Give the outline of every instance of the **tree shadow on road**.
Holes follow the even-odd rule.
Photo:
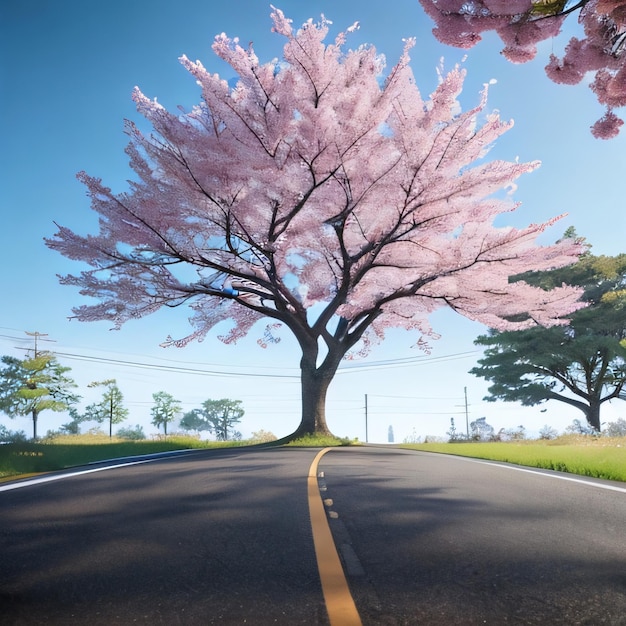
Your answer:
[[[492,480],[493,472],[477,464],[457,463],[443,457],[435,459],[385,452],[350,452],[326,455],[322,461],[324,497],[329,503],[331,529],[342,558],[357,605],[365,625],[404,624],[437,625],[464,624],[626,624],[626,550],[619,520],[626,514],[626,503],[612,513],[614,521],[613,540],[597,533],[610,532],[610,528],[588,528],[594,520],[573,497],[557,497],[555,481],[528,478],[530,488],[518,487],[505,472],[501,483]]]

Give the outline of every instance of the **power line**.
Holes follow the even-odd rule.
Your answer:
[[[64,352],[55,352],[56,355],[72,360],[97,363],[106,363],[118,366],[158,371],[222,377],[243,377],[300,380],[300,373],[298,369],[293,369],[293,374],[268,373],[267,369],[286,369],[263,366],[263,372],[236,371],[232,369],[215,369],[215,365],[207,364],[208,369],[199,366],[195,367],[188,367],[180,365],[167,365],[147,362],[138,360],[120,359],[83,354]],[[435,363],[468,358],[480,352],[478,350],[431,357],[425,356],[408,357],[375,361],[358,364],[343,365],[337,370],[337,375],[357,373],[367,371]],[[7,335],[0,335],[0,338],[19,340],[24,339]],[[34,338],[46,336],[40,333],[36,333]],[[178,361],[168,361],[172,364]],[[232,368],[242,367],[236,365]]]
[[[80,361],[109,363],[115,365],[164,371],[228,377],[239,377],[243,376],[267,378],[300,379],[300,374],[281,374],[273,373],[241,372],[225,370],[203,369],[199,367],[192,368],[180,366],[153,364],[142,362],[61,352],[54,352],[59,356]],[[360,372],[370,369],[379,369],[393,366],[400,367],[410,364],[424,364],[444,360],[456,360],[475,353],[458,353],[425,360],[407,359],[398,359],[397,363],[393,365],[391,360],[380,362],[373,362],[359,366],[345,367],[340,367],[336,374]]]
[[[481,352],[477,350],[432,357],[423,356],[415,357],[408,357],[396,359],[390,359],[360,364],[341,366],[337,373],[348,373],[353,370],[364,371],[368,369],[379,369],[397,367],[402,367],[410,365],[432,364],[438,362],[443,362],[451,360],[458,360],[471,357]]]
[[[460,411],[440,411],[430,412],[418,410],[408,411],[396,411],[392,409],[385,410],[385,415],[388,415],[390,417],[404,415],[408,415],[414,417],[419,417],[429,415],[443,415],[447,416],[460,415],[464,415],[464,412]]]
[[[463,399],[460,396],[456,397],[450,396],[428,397],[405,396],[395,395],[387,395],[369,394],[369,398],[382,398],[418,400],[454,400]]]
[[[266,374],[262,373],[238,372],[223,370],[224,371],[211,370],[178,366],[153,364],[101,357],[94,357],[69,353],[57,352],[55,354],[71,360],[75,360],[100,363],[106,363],[119,366],[137,368],[169,372],[175,372],[189,374],[214,376],[223,377],[249,377],[272,378],[300,379],[299,375]]]

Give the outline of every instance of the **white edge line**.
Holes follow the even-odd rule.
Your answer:
[[[479,459],[454,455],[457,459],[494,466],[501,468],[539,475],[541,476],[573,482],[593,487],[608,490],[626,493],[626,488],[614,486],[609,484],[592,482],[592,480],[567,476],[556,473],[547,473],[551,470],[544,470],[540,468],[533,469],[520,467],[510,464],[504,464],[491,461],[487,459]]]
[[[132,461],[101,467],[58,474],[48,474],[38,477],[28,479],[20,480],[18,475],[15,479],[18,482],[13,482],[6,484],[0,484],[0,492],[8,491],[20,488],[44,483],[101,471],[151,462],[177,454],[191,451],[189,448],[182,450],[177,450],[153,453],[142,456],[141,460]],[[93,461],[86,464],[88,465],[120,461],[126,458],[137,458],[135,457],[121,457],[112,459],[105,459],[98,461]]]
[[[157,459],[151,459],[147,460],[142,460],[96,468],[89,469],[54,475],[47,475],[7,484],[3,485],[0,485],[0,492],[2,492],[25,487],[64,479],[80,475],[103,471],[123,467],[151,462]]]

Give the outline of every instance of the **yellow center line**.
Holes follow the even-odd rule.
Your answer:
[[[329,526],[317,481],[319,459],[333,448],[325,448],[318,453],[310,466],[308,476],[308,500],[315,552],[325,602],[331,626],[361,626],[362,623],[351,595]]]

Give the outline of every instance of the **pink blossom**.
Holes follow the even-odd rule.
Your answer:
[[[522,14],[529,10],[532,6],[532,0],[483,0],[485,7],[493,14],[500,14],[517,15]]]
[[[437,23],[434,32],[438,39],[450,45],[467,48],[480,41],[480,33],[490,30],[496,31],[505,45],[503,55],[513,63],[525,63],[536,57],[536,43],[557,36],[566,17],[573,14],[572,9],[579,9],[578,17],[586,35],[584,39],[572,38],[566,47],[563,58],[551,53],[546,69],[548,77],[558,84],[578,84],[589,71],[596,71],[596,77],[591,86],[600,103],[612,108],[626,106],[626,81],[624,77],[626,62],[626,0],[585,0],[573,6],[569,3],[544,3],[519,0],[470,0],[461,4],[436,0],[419,0],[426,12]],[[604,117],[593,128],[619,128]]]
[[[535,58],[536,54],[536,49],[534,46],[526,47],[512,45],[504,48],[502,51],[503,56],[508,60],[514,63],[525,63]]]
[[[606,111],[608,112],[592,126],[592,133],[594,137],[601,139],[610,139],[618,135],[619,131],[624,122],[611,111]]]
[[[580,82],[584,75],[572,63],[568,63],[566,59],[561,60],[551,53],[549,63],[546,67],[546,72],[549,78],[556,83],[565,84],[576,84]]]
[[[624,83],[624,70],[614,74],[606,70],[601,70],[596,73],[595,79],[590,86],[592,90],[596,93],[599,102],[606,105],[611,108],[616,107],[620,107],[626,105],[626,91]]]
[[[461,113],[458,100],[466,73],[458,66],[445,75],[429,98],[422,98],[409,65],[412,40],[407,40],[403,54],[381,83],[384,61],[373,47],[343,50],[350,29],[326,45],[330,21],[307,22],[295,33],[281,12],[273,10],[274,30],[285,39],[282,64],[260,62],[252,48],[222,34],[216,38],[212,50],[239,74],[236,87],[183,56],[180,61],[200,85],[202,101],[190,111],[171,113],[136,89],[133,95],[138,110],[154,128],[149,136],[128,122],[130,163],[135,175],[127,192],[118,194],[82,172],[79,176],[100,219],[98,234],[81,236],[62,226],[47,245],[88,268],[60,279],[96,301],[73,309],[79,321],[108,320],[116,327],[162,308],[190,306],[191,333],[165,343],[180,346],[220,329],[219,339],[231,344],[252,331],[263,318],[292,332],[302,350],[303,430],[325,430],[324,405],[325,392],[343,356],[365,351],[391,328],[401,327],[429,337],[429,314],[444,306],[497,329],[562,324],[563,317],[580,306],[578,290],[565,286],[548,292],[508,278],[526,271],[551,269],[572,263],[583,249],[572,240],[541,247],[536,240],[554,220],[520,229],[493,226],[496,217],[518,206],[497,196],[523,174],[537,168],[538,162],[486,161],[485,156],[494,141],[512,126],[486,111],[487,92],[480,93],[476,107]],[[261,337],[261,346],[277,340],[274,324]]]

